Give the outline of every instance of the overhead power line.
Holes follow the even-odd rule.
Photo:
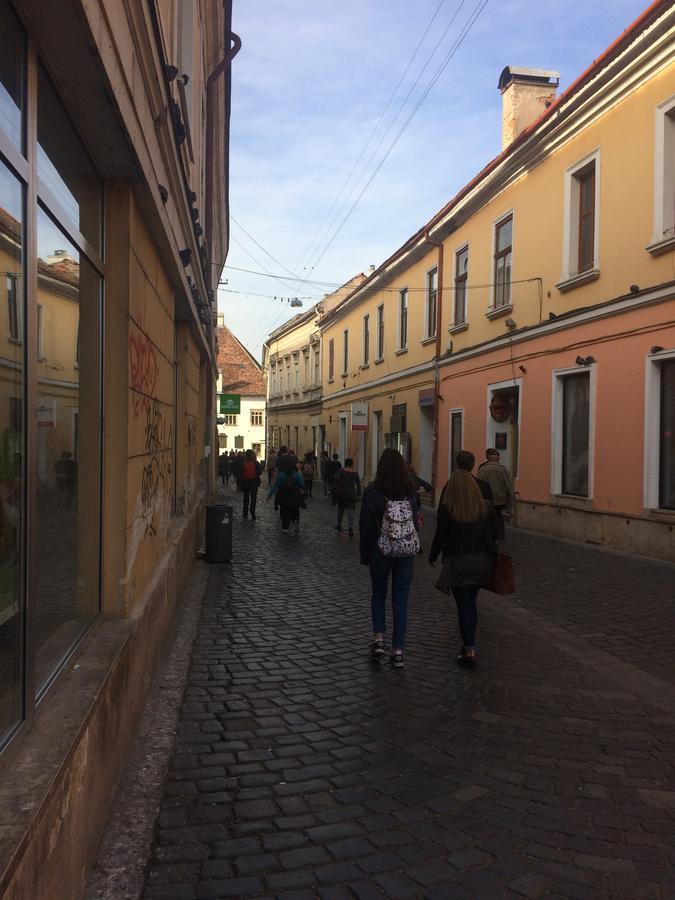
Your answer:
[[[264,264],[246,249],[242,243],[233,235],[231,235],[231,240],[250,258],[260,267],[265,270],[265,274],[276,279],[286,287],[295,290],[295,288],[288,282],[288,276],[283,276],[275,275],[269,272]],[[264,274],[262,273],[254,273],[257,274]]]
[[[400,139],[424,101],[463,42],[486,6],[490,0],[479,0],[460,34],[427,86],[373,172],[349,209],[336,228],[320,254],[313,264],[312,269],[316,267],[324,256],[348,220],[361,199]]]

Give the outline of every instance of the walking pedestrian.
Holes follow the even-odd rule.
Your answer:
[[[403,668],[407,620],[408,597],[414,569],[414,561],[419,549],[415,503],[415,488],[408,480],[405,461],[399,452],[393,448],[386,448],[378,461],[375,481],[364,490],[359,523],[360,537],[360,562],[370,567],[372,591],[371,604],[373,639],[370,648],[371,659],[379,660],[385,656],[384,634],[386,626],[385,610],[390,574],[392,583],[391,594],[393,625],[390,662],[396,668]]]
[[[353,525],[356,500],[361,494],[361,485],[359,473],[353,468],[353,462],[352,458],[346,458],[344,468],[339,469],[335,477],[333,491],[337,507],[337,523],[335,528],[338,532],[342,532],[342,522],[345,511],[347,512],[348,532],[350,538],[354,537]]]
[[[320,477],[323,483],[323,493],[325,499],[328,495],[327,472],[327,468],[329,460],[329,455],[327,451],[323,450],[320,455],[319,464]]]
[[[454,596],[458,611],[459,626],[462,642],[457,660],[460,665],[469,668],[476,667],[477,596],[481,586],[487,582],[497,550],[497,521],[492,504],[484,500],[478,485],[469,471],[457,467],[445,486],[437,517],[436,531],[429,556],[432,567],[442,552],[443,566],[437,585],[439,589]]]
[[[238,451],[231,465],[231,469],[233,473],[237,490],[238,491],[242,491],[242,471],[244,460],[244,455],[243,451]]]
[[[333,504],[335,504],[335,497],[333,491],[335,478],[338,472],[342,467],[337,453],[334,453],[326,465],[326,481],[327,489],[332,498]]]
[[[475,465],[475,457],[472,452],[465,450],[460,450],[456,456],[456,462],[457,468],[468,472],[471,474]],[[482,496],[486,500],[491,503],[493,500],[492,491],[489,483],[482,479],[472,476],[478,485]],[[443,499],[443,491],[441,494],[441,504]]]
[[[505,539],[504,513],[509,514],[512,509],[515,497],[512,474],[507,467],[500,463],[500,452],[493,448],[487,448],[486,453],[486,461],[479,466],[477,476],[490,485],[498,526],[500,540]]]
[[[268,499],[275,494],[275,508],[278,503],[282,525],[282,531],[287,534],[291,522],[293,522],[295,534],[299,533],[300,515],[300,508],[307,508],[304,499],[304,482],[301,474],[294,468],[279,469],[277,476],[268,493]]]
[[[256,459],[252,449],[248,449],[245,453],[242,467],[241,480],[243,495],[243,504],[242,515],[243,519],[247,519],[250,510],[251,519],[256,521],[256,515],[257,495],[261,480],[262,466]]]
[[[314,455],[312,451],[308,451],[304,457],[302,468],[302,475],[307,491],[308,496],[312,498],[313,483],[316,476],[316,464]]]
[[[218,462],[218,474],[221,481],[223,485],[227,484],[228,476],[228,455],[224,452],[219,455]]]
[[[266,462],[268,485],[271,485],[274,479],[276,473],[277,459],[277,454],[275,448],[271,448]]]

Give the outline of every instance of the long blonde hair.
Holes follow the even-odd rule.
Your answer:
[[[474,522],[486,515],[486,507],[479,486],[470,472],[462,469],[456,469],[451,475],[444,489],[444,502],[448,510],[450,517],[459,522]]]

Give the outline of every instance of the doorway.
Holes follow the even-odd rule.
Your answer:
[[[347,454],[347,413],[339,413],[339,428],[338,451],[340,460],[343,464]]]
[[[418,461],[418,474],[421,478],[430,483],[432,475],[433,435],[434,423],[434,411],[433,406],[420,406],[419,460]]]
[[[519,441],[522,379],[489,385],[487,395],[487,414],[486,447],[493,447],[500,452],[500,462],[510,470],[515,479],[518,475]]]

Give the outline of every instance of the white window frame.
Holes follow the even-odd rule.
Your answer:
[[[225,420],[223,424],[225,428],[226,427],[238,427],[238,418],[239,414],[227,413],[222,413]]]
[[[568,368],[554,369],[552,373],[551,460],[551,494],[558,497],[568,497],[582,502],[591,501],[594,497],[595,440],[597,364],[593,363],[589,365],[577,365]],[[562,468],[563,440],[562,427],[563,405],[563,381],[566,376],[584,374],[589,373],[589,427],[588,450],[588,493],[584,497],[562,493]]]
[[[260,427],[264,426],[264,410],[260,409],[250,409],[250,427]],[[254,416],[260,416],[260,422],[254,422]]]
[[[661,381],[660,366],[662,362],[675,359],[675,348],[654,353],[647,354],[645,361],[645,408],[644,431],[643,498],[645,509],[672,515],[672,510],[659,507],[660,443],[661,400]]]
[[[313,345],[313,383],[315,386],[321,384],[321,366],[320,345],[318,342]]]
[[[424,336],[422,340],[425,341],[436,338],[437,334],[438,303],[439,285],[439,274],[438,265],[434,264],[425,271],[425,305]],[[436,276],[436,289],[435,310],[434,323],[430,322],[429,312],[430,298],[431,294],[430,287],[430,277],[434,272]],[[433,331],[430,330],[433,324]]]
[[[675,156],[675,93],[658,105],[655,112],[654,197],[653,235],[647,248],[651,253],[656,254],[672,250],[675,246],[675,166],[668,164],[668,158]]]
[[[369,366],[370,360],[370,314],[368,313],[363,316],[362,325],[362,366],[365,367]]]
[[[491,314],[498,316],[512,310],[513,306],[513,283],[514,261],[514,253],[516,229],[516,218],[514,209],[512,208],[504,211],[492,221],[492,229],[489,268],[491,285],[489,306],[487,312],[488,318]],[[495,276],[495,255],[497,243],[497,226],[503,222],[511,216],[512,226],[511,253],[511,277],[509,297],[509,303],[499,306],[495,306],[497,284],[494,280]]]
[[[597,279],[600,273],[600,239],[601,235],[600,198],[601,172],[601,149],[597,147],[567,169],[564,176],[563,240],[562,253],[562,270],[560,280],[556,287],[561,291],[565,291]],[[595,195],[594,200],[594,231],[593,266],[589,269],[579,273],[578,245],[579,237],[579,181],[577,174],[594,162]]]
[[[459,414],[461,423],[461,442],[463,445],[465,432],[465,408],[453,408],[448,411],[448,463],[447,472],[449,477],[453,469],[453,462],[452,457],[453,453],[452,438],[452,424],[453,416]]]
[[[403,351],[408,349],[409,325],[409,288],[406,286],[399,290],[398,295],[397,335],[397,351]],[[401,329],[403,302],[405,297],[406,323],[406,327],[405,342],[402,341],[402,327]]]

